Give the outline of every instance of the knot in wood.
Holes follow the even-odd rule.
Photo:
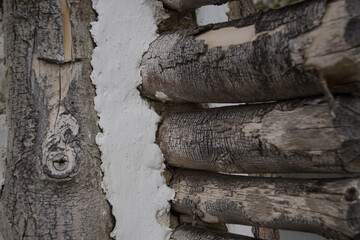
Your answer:
[[[345,193],[345,200],[350,202],[353,201],[357,200],[359,196],[359,193],[356,188],[352,187],[352,188],[347,189]]]
[[[60,179],[64,179],[69,177],[76,172],[77,172],[77,165],[74,156],[72,156],[68,154],[67,155],[63,153],[58,153],[55,155],[50,155],[46,161],[46,163],[44,167],[44,172],[49,176],[53,178]]]

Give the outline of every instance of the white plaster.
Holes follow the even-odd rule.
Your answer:
[[[155,97],[161,101],[163,101],[163,102],[171,100],[165,93],[157,91],[155,95]]]
[[[210,103],[209,102],[208,107],[211,108],[225,107],[232,106],[245,105],[245,103]]]
[[[156,37],[156,26],[151,6],[160,5],[154,0],[120,0],[94,0],[93,7],[99,13],[98,22],[93,23],[92,33],[97,46],[93,54],[92,64],[94,68],[91,79],[97,88],[97,96],[95,100],[95,107],[100,118],[99,123],[104,132],[98,135],[97,141],[102,152],[102,168],[104,172],[103,186],[107,197],[113,208],[113,213],[116,219],[116,226],[112,234],[118,240],[128,240],[149,239],[160,240],[169,238],[170,233],[168,213],[170,206],[168,201],[174,197],[174,191],[167,187],[162,174],[164,167],[163,158],[159,147],[154,143],[157,124],[160,118],[148,105],[146,101],[142,100],[136,88],[141,82],[139,70],[139,63],[144,52]]]
[[[201,26],[214,23],[226,22],[228,19],[227,13],[229,12],[229,8],[227,3],[225,4],[217,6],[215,5],[204,6],[196,10],[196,13],[197,23],[200,27]]]
[[[253,233],[252,232],[252,227],[243,225],[232,224],[228,224],[225,226],[227,226],[229,233],[240,234],[244,236],[254,237]]]

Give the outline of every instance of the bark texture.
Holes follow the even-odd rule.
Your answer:
[[[100,153],[95,142],[95,138],[98,131],[97,116],[93,107],[93,98],[96,92],[90,81],[91,66],[90,59],[94,45],[89,31],[90,24],[96,17],[90,0],[41,0],[37,1],[13,0],[5,0],[5,20],[4,27],[9,97],[7,102],[9,131],[8,151],[6,165],[5,184],[0,194],[0,231],[5,239],[109,239],[114,225],[110,207],[101,188],[102,173],[100,167]]]
[[[205,222],[215,223],[219,222],[257,226],[280,229],[284,229],[317,233],[331,239],[345,240],[356,239],[360,236],[360,206],[359,193],[360,179],[342,179],[334,180],[267,178],[232,176],[206,172],[186,171],[180,171],[175,174],[170,186],[174,188],[176,194],[172,204],[173,211],[194,216]]]
[[[148,52],[143,57],[141,69],[143,82],[141,90],[146,97],[162,101],[195,102],[259,102],[317,95],[322,94],[325,86],[320,81],[322,76],[326,79],[327,87],[335,93],[359,93],[360,70],[360,5],[358,0],[339,0],[335,1],[317,0],[309,0],[279,9],[257,14],[241,20],[167,33],[162,35],[150,45]]]
[[[178,228],[174,231],[174,232],[170,238],[170,240],[254,240],[254,238],[239,235],[227,233],[211,230],[204,228],[197,227],[182,226]]]
[[[254,226],[252,228],[252,232],[256,238],[260,238],[266,240],[280,240],[280,234],[279,230],[275,229],[263,228],[264,227]]]
[[[336,116],[331,115],[328,103],[324,102],[320,99],[286,101],[278,103],[255,105],[249,105],[212,109],[205,109],[181,112],[169,112],[163,115],[163,120],[158,133],[158,142],[168,164],[175,167],[206,170],[218,172],[239,173],[268,173],[323,172],[333,173],[360,172],[360,114],[360,99],[347,96],[340,96],[336,98],[333,110]]]
[[[242,1],[233,1],[228,3],[229,11],[227,14],[230,21],[231,20],[236,20],[240,19],[245,18],[256,13],[256,10],[253,0],[244,0]]]

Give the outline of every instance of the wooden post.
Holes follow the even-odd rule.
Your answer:
[[[95,141],[96,136],[99,131],[93,100],[95,95],[95,90],[90,80],[91,68],[90,60],[93,48],[93,43],[90,32],[91,22],[97,20],[90,0],[21,1],[4,0],[4,33],[6,61],[8,67],[7,78],[9,92],[7,100],[9,135],[4,187],[0,192],[0,231],[4,239],[112,239],[110,234],[114,226],[114,221],[109,204],[106,199],[101,185],[102,179],[100,152]]]
[[[180,112],[169,112],[163,115],[163,122],[159,129],[158,142],[168,164],[175,167],[233,173],[270,173],[323,172],[333,173],[360,172],[360,123],[360,99],[352,97],[340,96],[336,98],[333,110],[336,116],[332,117],[329,104],[319,99],[286,101],[278,103],[255,105],[249,105],[212,109],[204,109]]]
[[[143,81],[141,90],[144,95],[152,99],[163,101],[194,102],[260,102],[318,95],[323,93],[324,87],[320,80],[322,75],[326,80],[327,86],[334,93],[350,93],[359,94],[360,68],[360,30],[359,23],[360,7],[356,0],[338,0],[334,1],[316,0],[310,0],[295,4],[276,10],[272,10],[241,20],[167,33],[162,35],[150,45],[148,52],[144,55],[141,65],[141,72]]]
[[[344,240],[357,239],[360,235],[360,206],[359,193],[360,179],[325,179],[321,180],[311,179],[295,179],[254,177],[232,176],[206,172],[194,171],[180,171],[175,174],[170,186],[174,188],[176,194],[172,204],[173,211],[194,216],[205,222],[214,223],[218,222],[261,226],[271,228],[311,232],[319,234],[332,239]]]
[[[182,226],[178,228],[177,228],[172,235],[171,234],[170,240],[195,240],[193,239],[200,240],[254,240],[256,239],[250,237],[233,234],[228,233],[224,232],[216,231],[204,228],[198,227]]]

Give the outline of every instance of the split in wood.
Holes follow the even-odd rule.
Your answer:
[[[252,177],[232,176],[200,171],[177,171],[170,185],[175,190],[176,194],[172,204],[173,211],[194,216],[205,222],[214,223],[218,222],[235,224],[256,225],[271,228],[310,232],[316,233],[331,239],[346,240],[355,239],[360,236],[360,204],[359,193],[360,179],[295,179]]]
[[[149,50],[143,57],[141,65],[141,72],[143,81],[141,90],[144,95],[152,99],[162,101],[193,102],[260,102],[318,95],[323,94],[323,87],[319,79],[320,74],[326,79],[329,89],[335,93],[350,93],[359,94],[360,68],[360,29],[359,25],[360,7],[356,0],[317,1],[311,0],[281,8],[283,9],[273,10],[240,20],[173,32],[163,34],[151,44]]]
[[[232,107],[176,112],[169,112],[163,115],[163,122],[159,129],[158,142],[168,164],[175,167],[233,173],[335,173],[360,172],[360,98],[345,96],[338,96],[335,100],[334,110],[336,117],[332,116],[329,109],[329,104],[318,98],[305,100],[297,100],[257,105],[247,105]]]

